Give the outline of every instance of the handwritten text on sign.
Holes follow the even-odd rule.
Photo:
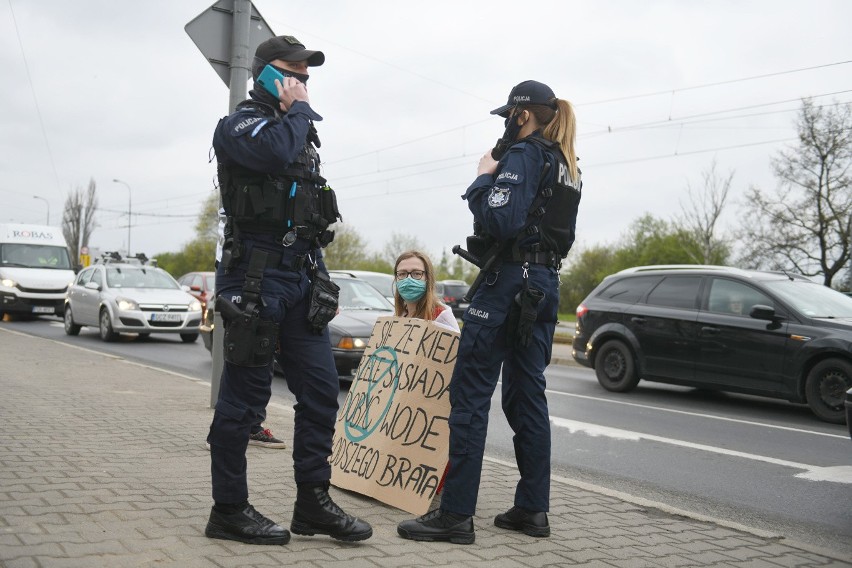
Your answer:
[[[377,321],[336,424],[332,457],[332,483],[339,487],[356,491],[415,514],[423,514],[428,510],[447,463],[448,444],[449,386],[456,357],[459,334],[421,319],[385,317]]]

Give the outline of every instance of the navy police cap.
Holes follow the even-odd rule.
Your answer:
[[[255,56],[266,63],[268,63],[276,59],[291,62],[306,61],[308,66],[319,66],[323,64],[325,59],[324,54],[320,51],[307,50],[303,44],[293,36],[277,36],[263,42],[256,49]]]
[[[510,110],[517,105],[544,105],[552,108],[556,108],[555,101],[556,97],[551,88],[540,82],[532,80],[528,80],[520,83],[513,88],[510,93],[508,99],[507,104],[491,111],[491,114],[499,115],[503,117],[507,117]]]

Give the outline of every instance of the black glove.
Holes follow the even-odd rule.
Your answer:
[[[515,297],[507,318],[507,343],[516,347],[527,347],[532,336],[534,324],[538,314],[538,306],[544,298],[544,293],[536,289],[525,287]]]
[[[338,308],[339,286],[333,282],[327,274],[319,270],[314,270],[312,277],[310,295],[310,302],[308,314],[308,321],[311,331],[316,334],[321,334],[327,325],[335,316]]]

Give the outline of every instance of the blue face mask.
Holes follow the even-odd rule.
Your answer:
[[[404,279],[396,282],[396,287],[400,295],[405,302],[415,302],[421,299],[424,295],[426,291],[426,280],[417,280],[409,276]]]

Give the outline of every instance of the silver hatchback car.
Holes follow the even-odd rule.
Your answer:
[[[183,342],[191,343],[198,339],[202,314],[201,303],[184,289],[165,271],[150,265],[115,262],[107,262],[93,265],[82,270],[68,289],[65,300],[64,327],[67,335],[78,335],[82,326],[98,326],[101,340],[114,341],[121,332],[136,333],[145,338],[152,333],[179,333]]]

